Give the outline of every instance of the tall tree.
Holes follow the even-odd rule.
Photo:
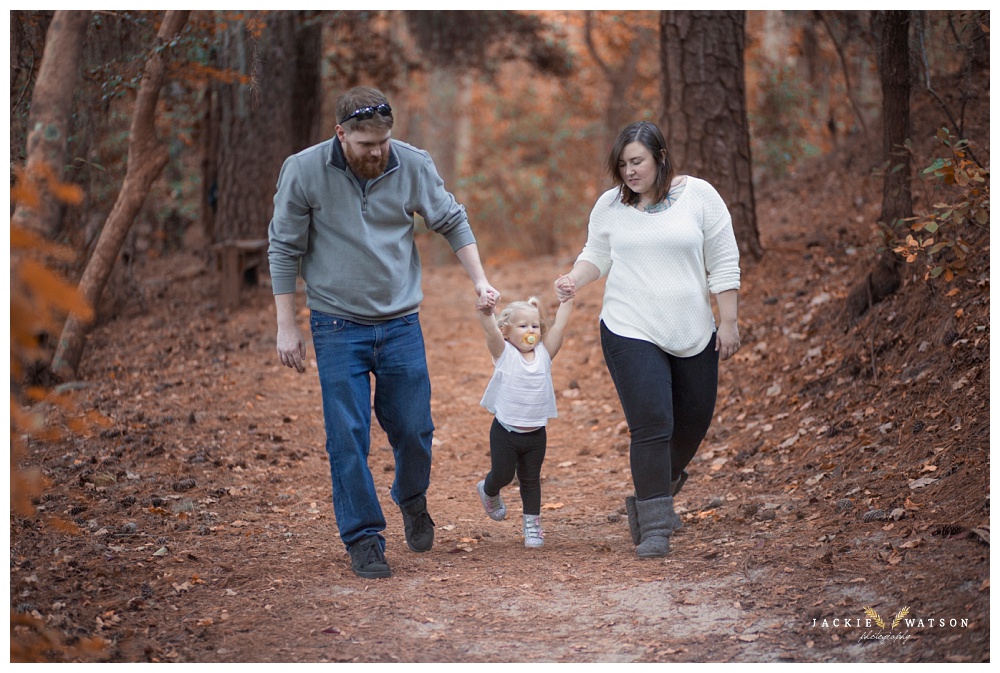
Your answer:
[[[745,86],[744,59],[744,11],[661,11],[661,68],[663,80],[664,108],[663,130],[675,164],[679,169],[710,181],[718,190],[732,213],[734,230],[742,256],[758,261],[763,254],[756,221]]]
[[[96,306],[115,264],[123,242],[153,183],[169,161],[169,151],[156,135],[156,110],[160,92],[166,80],[169,62],[177,37],[186,24],[189,10],[166,12],[157,34],[156,43],[150,52],[144,68],[130,130],[127,172],[115,204],[102,230],[93,253],[87,264],[79,284],[79,292],[91,306]],[[53,357],[52,372],[64,380],[74,377],[80,362],[89,325],[74,314],[67,320]]]
[[[42,195],[36,205],[19,204],[13,215],[13,224],[50,238],[56,236],[60,227],[60,201],[47,193],[45,186],[62,183],[66,161],[67,146],[81,53],[90,18],[89,11],[56,11],[49,26],[37,81],[34,88],[28,120],[27,155],[24,178],[37,184]]]
[[[216,64],[221,71],[238,73],[236,82],[217,82],[211,91],[204,127],[207,139],[204,158],[206,197],[213,199],[214,240],[264,238],[272,212],[272,198],[278,173],[285,158],[317,141],[319,133],[321,26],[309,13],[298,11],[274,11],[255,14],[243,21],[232,21],[226,12],[219,13],[220,30]]]
[[[556,75],[566,75],[570,69],[570,58],[565,50],[548,38],[551,28],[538,16],[509,10],[415,11],[404,12],[405,19],[419,49],[432,69],[429,95],[433,101],[433,114],[426,119],[427,132],[426,143],[447,186],[452,185],[459,174],[459,167],[468,157],[464,154],[472,144],[472,128],[470,107],[472,72],[494,81],[503,63],[522,61],[528,63],[539,72]]]
[[[641,77],[639,67],[643,55],[655,45],[656,31],[637,21],[630,25],[623,18],[614,13],[609,24],[618,30],[608,30],[609,26],[599,23],[601,16],[587,9],[584,13],[583,37],[588,52],[611,89],[606,97],[605,122],[607,137],[607,147],[611,146],[621,129],[630,122],[641,119],[637,109],[636,96],[630,94],[637,76]],[[610,42],[617,60],[602,58],[598,35]]]
[[[911,159],[907,144],[910,133],[910,100],[911,78],[909,39],[911,16],[908,10],[881,11],[875,16],[877,23],[879,66],[883,97],[882,108],[883,142],[883,194],[880,223],[894,232],[901,231],[904,220],[912,216]],[[852,321],[864,315],[870,307],[896,292],[900,286],[902,261],[889,245],[884,248],[872,268],[847,296],[846,307]]]

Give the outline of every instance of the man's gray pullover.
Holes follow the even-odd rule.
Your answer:
[[[393,319],[417,311],[422,300],[421,267],[414,236],[414,214],[419,212],[428,229],[444,236],[454,251],[475,242],[464,208],[446,189],[428,152],[393,139],[385,173],[361,186],[347,166],[341,142],[336,137],[288,157],[280,171],[274,202],[274,215],[269,227],[269,260],[274,294],[294,293],[299,272],[306,283],[307,305],[313,309],[367,324]]]

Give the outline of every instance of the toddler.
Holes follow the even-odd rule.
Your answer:
[[[523,532],[525,547],[536,548],[543,546],[543,535],[540,524],[541,489],[540,472],[546,449],[546,425],[549,418],[557,417],[556,402],[551,373],[551,362],[561,347],[572,308],[572,300],[560,303],[552,327],[547,329],[538,299],[533,296],[526,301],[516,301],[510,304],[495,318],[490,305],[480,310],[480,317],[495,369],[481,402],[482,406],[495,415],[490,432],[491,470],[477,485],[478,494],[488,516],[498,522],[506,517],[506,509],[499,491],[518,477],[523,508]]]

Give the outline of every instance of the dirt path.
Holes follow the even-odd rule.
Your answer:
[[[831,375],[809,379],[825,362],[851,354],[826,350],[822,329],[795,331],[826,292],[843,293],[828,284],[793,283],[787,277],[806,249],[797,242],[771,253],[770,266],[746,274],[741,323],[745,324],[745,347],[736,361],[724,365],[716,420],[679,499],[686,525],[663,560],[636,559],[623,513],[623,498],[632,491],[623,418],[599,350],[596,327],[600,288],[589,289],[578,303],[571,332],[553,370],[561,416],[550,426],[548,455],[543,469],[543,550],[522,546],[517,491],[506,491],[511,517],[500,524],[486,519],[473,489],[487,469],[489,414],[477,404],[491,372],[466,279],[458,266],[426,269],[423,311],[437,426],[429,508],[437,525],[434,550],[419,555],[405,549],[402,525],[387,493],[392,479],[393,457],[380,430],[374,430],[370,463],[387,513],[387,554],[395,576],[364,582],[350,573],[349,560],[335,533],[318,390],[313,364],[303,376],[278,366],[273,350],[273,303],[267,289],[246,290],[244,306],[227,316],[212,303],[213,277],[150,284],[152,303],[147,314],[117,321],[96,331],[80,402],[112,418],[112,426],[90,434],[34,447],[53,486],[39,502],[39,518],[11,520],[11,609],[41,620],[72,648],[80,637],[101,636],[110,647],[97,656],[71,651],[66,657],[121,661],[253,662],[989,661],[988,384],[985,404],[971,397],[955,432],[950,413],[913,435],[885,382],[885,396],[843,379],[841,364],[827,364]],[[571,258],[510,263],[490,273],[507,300],[538,292],[552,302],[551,279]],[[44,523],[51,516],[76,521],[79,535],[58,534]],[[908,486],[932,464],[942,477],[921,491]],[[881,615],[886,627],[863,624],[866,607]],[[889,626],[902,607],[913,625]],[[168,277],[184,260],[163,265]]]

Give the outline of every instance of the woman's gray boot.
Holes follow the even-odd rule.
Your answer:
[[[635,500],[636,517],[640,534],[640,541],[637,548],[637,555],[642,558],[659,557],[665,556],[669,551],[669,538],[673,533],[675,529],[674,521],[679,522],[679,516],[673,511],[673,497],[663,497],[647,500]]]
[[[628,496],[625,500],[625,505],[630,533],[634,544],[639,546],[641,539],[641,534],[637,512],[637,508],[636,503],[638,500],[636,496]],[[673,510],[671,505],[671,512],[668,523],[674,533],[684,527],[681,518]]]

